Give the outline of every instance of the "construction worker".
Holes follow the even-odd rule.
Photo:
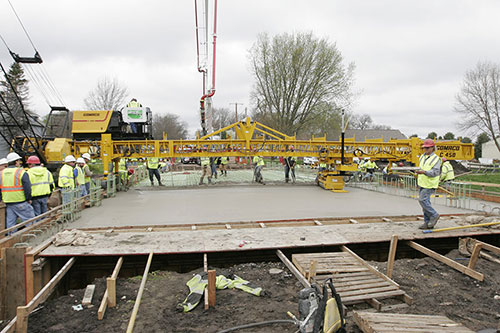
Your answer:
[[[61,168],[59,172],[58,183],[59,188],[74,189],[75,187],[75,182],[74,169],[76,161],[76,160],[73,155],[69,155],[65,157],[64,162],[65,163]]]
[[[76,182],[75,183],[75,187],[80,189],[81,196],[83,197],[87,195],[88,194],[86,190],[85,183],[85,175],[83,169],[85,165],[85,160],[81,157],[80,157],[76,160],[75,173],[75,178]]]
[[[220,166],[221,176],[223,175],[227,176],[227,166],[229,162],[229,157],[221,157],[220,160]]]
[[[434,209],[431,204],[430,199],[439,185],[441,169],[441,159],[434,153],[435,147],[435,142],[431,139],[426,139],[423,144],[424,154],[421,155],[419,161],[419,169],[415,171],[418,174],[417,183],[419,187],[419,202],[423,210],[424,218],[424,223],[418,228],[423,229],[432,229],[437,222],[440,216]]]
[[[6,158],[2,158],[1,160],[0,158],[0,173],[3,169],[7,168],[8,163]]]
[[[206,174],[207,176],[209,185],[211,182],[212,175],[211,177],[211,175],[210,158],[204,156],[200,158],[201,168],[202,168],[202,172],[200,180],[199,185],[202,185],[203,184],[203,180]]]
[[[371,182],[373,179],[373,175],[376,168],[378,168],[375,162],[370,160],[368,160],[364,165],[364,166],[366,169],[366,173],[364,177],[365,179],[368,178],[369,178]]]
[[[88,166],[89,161],[90,163],[91,157],[89,153],[84,153],[81,157],[84,159],[85,163],[83,169],[85,180],[85,184],[86,190],[89,195],[90,191],[90,188],[91,178],[93,174],[90,169],[89,164]]]
[[[153,176],[156,177],[159,186],[164,186],[161,182],[161,176],[159,170],[160,165],[159,164],[159,158],[155,157],[148,157],[146,161],[146,166],[148,170],[150,182],[151,182],[151,186],[154,186]]]
[[[290,171],[292,175],[292,182],[295,183],[295,167],[297,163],[297,158],[294,156],[289,156],[285,158],[285,182],[288,183],[290,179],[289,180]],[[294,148],[292,145],[290,148],[290,152],[294,152]]]
[[[139,103],[138,103],[136,98],[132,98],[130,102],[127,105],[127,107],[132,107],[130,108],[137,107],[141,107],[143,106]],[[136,123],[131,122],[130,125],[130,126],[132,133],[137,133],[137,127]]]
[[[447,161],[447,159],[443,157],[442,160],[441,173],[440,178],[440,182],[443,183],[454,180],[455,176],[453,167],[449,161]]]
[[[22,221],[25,221],[35,217],[35,213],[33,208],[31,205],[31,184],[29,175],[22,167],[21,157],[17,153],[13,152],[8,154],[6,158],[7,162],[7,168],[4,168],[0,173],[0,189],[2,200],[6,205],[6,229],[15,226],[18,218]]]
[[[216,157],[210,157],[210,161],[211,177],[214,177],[214,175],[216,180],[217,178],[217,164],[218,158]]]
[[[254,156],[253,160],[254,170],[254,177],[255,181],[264,185],[265,185],[261,172],[263,168],[265,165],[265,163],[262,157],[260,156]]]
[[[55,187],[54,180],[52,174],[48,169],[41,165],[40,159],[36,156],[30,156],[27,161],[29,168],[27,172],[29,176],[31,184],[32,193],[32,200],[31,204],[33,207],[36,216],[44,213],[48,210],[47,201],[48,203],[48,198],[54,189]]]

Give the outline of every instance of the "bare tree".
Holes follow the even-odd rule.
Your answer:
[[[372,119],[370,115],[366,114],[359,115],[355,114],[352,114],[349,120],[349,125],[348,123],[349,128],[354,129],[361,129],[359,130],[371,129],[374,124]]]
[[[106,76],[98,80],[97,85],[87,96],[84,100],[85,106],[90,110],[118,110],[125,106],[126,98],[128,94],[128,89],[119,82],[117,78],[110,79],[110,78]]]
[[[178,115],[172,114],[167,113],[162,115],[156,113],[153,118],[153,137],[156,139],[162,139],[164,134],[166,134],[168,139],[186,139],[188,135],[187,127],[187,123],[180,120]]]
[[[330,42],[326,39],[318,39],[311,33],[305,33],[289,34],[285,33],[271,38],[266,34],[261,34],[250,51],[251,70],[255,78],[255,83],[252,95],[255,107],[254,118],[261,121],[274,128],[288,134],[299,132],[309,126],[321,113],[321,106],[327,103],[334,105],[338,108],[347,107],[352,99],[351,87],[353,83],[354,64],[344,66],[342,56],[335,44]]]
[[[461,115],[462,119],[459,124],[462,129],[476,134],[480,132],[485,132],[491,137],[500,152],[500,139],[499,135],[500,131],[500,65],[488,62],[479,62],[474,69],[467,71],[460,91],[456,97],[457,104],[454,110]]]
[[[228,108],[213,108],[212,111],[212,126],[214,130],[218,130],[234,123],[234,116],[230,111]]]

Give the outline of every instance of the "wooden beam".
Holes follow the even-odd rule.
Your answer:
[[[207,310],[209,309],[208,292],[208,288],[205,288],[204,291],[204,306],[205,310]],[[208,262],[207,253],[204,253],[204,272],[208,272]]]
[[[82,303],[83,306],[87,306],[91,304],[93,296],[95,289],[95,284],[90,284],[89,286],[88,284],[84,293],[84,296],[81,303]]]
[[[17,307],[17,311],[16,330],[17,333],[26,333],[28,325],[28,319],[29,313],[35,309],[39,304],[44,302],[51,294],[59,282],[70,269],[73,265],[76,259],[72,256],[67,262],[58,272],[30,302],[25,306],[21,306]]]
[[[116,280],[118,276],[120,270],[123,263],[123,257],[120,257],[117,262],[115,266],[114,270],[111,276],[106,279],[107,289],[107,304],[110,308],[116,306]]]
[[[102,320],[104,316],[106,310],[108,299],[108,291],[107,288],[104,294],[100,305],[98,311],[98,320]]]
[[[214,270],[208,270],[208,302],[210,307],[215,307],[216,301],[216,271]]]
[[[343,252],[346,252],[350,254],[361,263],[370,271],[376,275],[387,281],[398,288],[401,286],[384,274],[379,271],[372,266],[368,264],[360,257],[354,252],[342,244],[341,248]]]
[[[393,235],[391,238],[390,247],[388,257],[387,267],[386,274],[388,277],[392,279],[394,264],[396,252],[397,247],[398,237],[397,235]]]
[[[499,255],[500,255],[500,248],[477,240],[474,240],[475,243],[477,243],[481,244],[483,249],[493,252]]]
[[[316,276],[316,272],[318,264],[318,261],[316,260],[311,260],[308,272],[308,281],[310,284],[312,278]]]
[[[153,257],[153,253],[152,251],[149,255],[141,283],[136,299],[132,313],[126,332],[128,333],[132,333],[135,323],[136,318],[139,308],[145,286],[151,263]]]
[[[479,258],[479,256],[482,246],[480,243],[475,243],[474,246],[473,251],[470,258],[469,263],[467,267],[470,269],[474,269]]]
[[[484,275],[465,266],[456,262],[429,249],[413,241],[407,241],[408,245],[416,250],[429,256],[469,276],[477,280],[482,281],[484,280]]]
[[[34,278],[33,267],[32,267],[34,260],[34,256],[33,254],[29,254],[30,249],[32,248],[27,248],[24,258],[25,281],[25,304],[27,304],[34,296]]]
[[[304,287],[308,287],[312,286],[310,284],[294,265],[288,259],[282,252],[281,250],[277,250],[276,253],[277,255],[284,264],[292,273],[299,281]]]

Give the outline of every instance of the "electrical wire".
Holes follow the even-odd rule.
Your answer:
[[[24,25],[21,20],[12,4],[10,0],[8,0],[8,2],[18,20],[28,39],[33,47],[36,52],[37,50],[37,49],[34,44]]]

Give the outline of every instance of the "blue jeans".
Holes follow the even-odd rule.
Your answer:
[[[86,189],[86,188],[85,184],[81,185],[80,184],[81,197],[86,196],[88,193]]]
[[[35,217],[34,208],[26,201],[18,203],[6,203],[6,227],[9,228],[15,226],[18,218],[20,218],[22,222]]]
[[[433,193],[434,195],[435,189],[429,189],[420,187],[419,190],[419,202],[423,210],[424,219],[425,223],[429,222],[430,218],[435,217],[438,215],[438,214],[431,205],[430,198]]]
[[[90,195],[90,182],[86,183],[85,182],[85,187],[88,195],[89,193]]]
[[[47,212],[48,208],[47,204],[48,200],[48,197],[42,197],[44,198],[40,198],[32,199],[32,203],[31,204],[34,210],[35,216],[37,216],[46,212]]]
[[[217,174],[217,166],[216,164],[212,164],[211,167],[211,176],[215,176],[216,178]]]

